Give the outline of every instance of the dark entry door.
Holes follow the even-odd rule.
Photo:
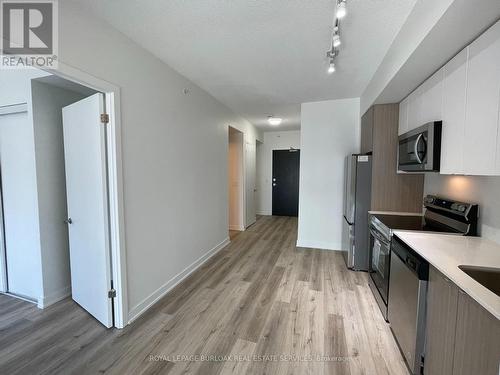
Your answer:
[[[273,191],[272,196],[272,214],[280,216],[298,216],[299,180],[300,150],[273,150],[273,172],[272,187]]]

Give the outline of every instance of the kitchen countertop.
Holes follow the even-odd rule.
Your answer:
[[[468,237],[452,235],[421,232],[403,231],[395,231],[394,234],[430,263],[433,266],[498,319],[500,320],[500,297],[473,279],[457,267],[460,265],[466,265],[490,268],[500,268],[500,246],[492,241],[477,237]]]
[[[392,215],[411,216],[423,216],[423,213],[414,213],[406,212],[388,211],[368,211],[369,214],[376,215],[376,214],[381,215]]]

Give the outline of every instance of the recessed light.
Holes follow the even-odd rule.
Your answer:
[[[273,126],[277,126],[281,124],[282,122],[282,118],[275,117],[273,116],[269,116],[268,119],[269,124]]]

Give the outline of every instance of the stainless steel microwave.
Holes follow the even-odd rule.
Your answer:
[[[437,121],[428,123],[418,128],[399,136],[398,167],[399,171],[414,172],[439,172],[440,168],[442,121]]]

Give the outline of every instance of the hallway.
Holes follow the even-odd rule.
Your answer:
[[[71,300],[65,300],[43,311],[30,304],[0,294],[0,374],[173,374],[188,373],[213,374],[408,374],[388,325],[383,320],[367,284],[367,274],[347,271],[341,253],[296,248],[297,218],[263,216],[254,225],[234,238],[233,242],[172,291],[142,317],[122,330],[106,330]]]

